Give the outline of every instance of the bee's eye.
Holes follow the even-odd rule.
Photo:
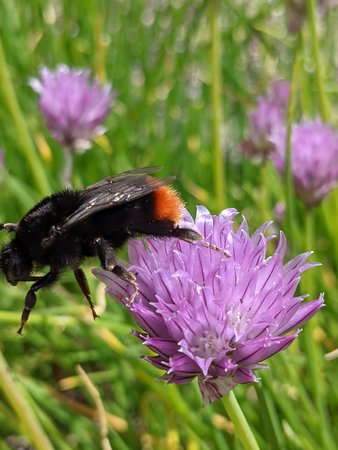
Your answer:
[[[31,270],[31,264],[19,250],[17,247],[9,245],[2,252],[0,258],[0,266],[2,270],[6,277],[7,281],[13,285],[17,284],[18,281],[23,280],[30,274]]]

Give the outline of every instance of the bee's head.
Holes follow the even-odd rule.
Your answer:
[[[18,281],[25,280],[29,275],[32,269],[32,263],[27,258],[22,250],[17,244],[14,239],[13,241],[3,247],[0,253],[0,269],[4,274],[8,282],[13,285],[16,285]]]

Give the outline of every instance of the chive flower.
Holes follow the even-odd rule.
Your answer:
[[[293,126],[291,140],[291,166],[296,196],[309,208],[318,205],[329,192],[332,189],[337,185],[338,177],[338,133],[329,125],[317,120],[308,121],[304,119],[302,122]],[[280,174],[284,174],[285,166],[286,144],[286,129],[283,128],[276,131],[273,135],[271,140],[274,145],[274,150],[271,154],[271,158]]]
[[[94,139],[106,131],[102,124],[111,108],[114,97],[109,83],[101,85],[95,80],[91,80],[90,70],[75,69],[61,64],[53,71],[44,66],[40,71],[40,78],[33,78],[29,80],[29,84],[39,95],[39,105],[45,119],[46,125],[54,138],[70,150],[82,152],[88,149]]]
[[[134,291],[133,287],[110,272],[100,269],[94,269],[94,274],[106,284],[108,294],[117,299],[128,309],[139,327],[133,334],[155,354],[143,358],[166,373],[161,377],[169,383],[188,383],[196,377],[204,405],[213,402],[238,385],[258,381],[255,371],[268,367],[262,362],[276,353],[288,347],[298,336],[301,326],[323,306],[323,294],[316,300],[304,302],[305,295],[295,295],[302,273],[319,264],[307,261],[311,252],[301,254],[284,264],[286,240],[282,232],[272,255],[267,257],[267,245],[275,236],[266,233],[270,223],[265,223],[250,236],[244,217],[238,228],[234,228],[234,220],[238,213],[235,209],[226,209],[218,216],[211,215],[205,207],[198,207],[196,221],[186,211],[182,225],[194,229],[206,238],[207,242],[226,250],[229,254],[207,248],[199,243],[191,244],[175,239],[161,239],[131,240],[129,244],[130,271],[136,274],[139,292],[133,302],[128,301]]]
[[[251,110],[248,117],[249,125],[249,138],[242,143],[242,149],[245,156],[252,158],[265,159],[273,149],[273,145],[270,140],[271,135],[275,130],[285,126],[285,121],[287,108],[289,97],[289,83],[285,81],[280,80],[273,83],[265,96],[258,96],[255,109]]]

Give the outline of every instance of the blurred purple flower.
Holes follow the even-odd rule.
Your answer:
[[[107,130],[101,125],[111,108],[114,97],[110,84],[99,85],[96,80],[90,81],[90,70],[71,69],[65,65],[59,65],[54,72],[43,66],[40,71],[40,79],[34,78],[29,80],[29,84],[39,95],[39,105],[44,117],[48,128],[55,139],[69,149],[81,152],[89,148],[91,141]]]
[[[292,33],[297,33],[302,27],[306,19],[307,15],[307,5],[306,0],[289,0],[286,4],[286,15],[288,30]],[[317,0],[317,13],[322,16],[324,15],[331,9],[338,6],[337,0]]]
[[[280,80],[273,83],[270,88],[267,95],[258,97],[256,108],[249,113],[249,138],[242,143],[242,149],[245,155],[251,158],[253,157],[266,158],[274,146],[270,143],[270,137],[273,131],[285,125],[286,112],[289,96],[289,83]]]
[[[320,120],[308,121],[303,121],[293,126],[291,147],[292,157],[292,171],[295,189],[297,195],[307,207],[312,207],[320,203],[327,193],[337,185],[338,177],[338,134],[334,131],[330,125],[322,123]],[[272,141],[275,146],[275,151],[271,153],[271,157],[278,171],[283,174],[285,167],[286,129],[284,128],[276,131],[272,137]]]
[[[284,222],[285,218],[285,214],[286,208],[285,203],[281,201],[280,201],[276,203],[273,209],[273,217],[275,218],[276,222],[280,224]]]
[[[148,362],[166,372],[162,378],[171,383],[186,383],[197,377],[204,404],[215,401],[239,384],[257,381],[254,370],[268,367],[260,363],[275,353],[288,347],[299,334],[299,327],[317,312],[323,304],[323,295],[311,302],[304,302],[305,295],[295,297],[295,291],[303,272],[317,265],[306,261],[311,252],[302,254],[283,265],[286,246],[285,236],[281,233],[276,251],[272,256],[266,258],[267,246],[273,235],[264,236],[270,223],[262,226],[250,237],[245,218],[236,232],[233,227],[233,220],[238,213],[233,209],[226,209],[219,216],[212,216],[206,208],[198,207],[196,222],[186,213],[183,225],[199,232],[211,243],[229,251],[231,257],[197,244],[189,244],[176,239],[147,239],[146,246],[142,240],[132,240],[129,245],[130,270],[136,273],[140,291],[133,302],[128,302],[134,288],[110,272],[99,269],[94,269],[94,274],[107,285],[107,292],[126,306],[143,332],[135,331],[135,335],[157,355],[144,357]]]

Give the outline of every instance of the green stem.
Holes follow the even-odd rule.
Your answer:
[[[316,0],[307,0],[307,11],[310,34],[312,45],[313,58],[315,63],[315,76],[317,89],[319,100],[320,111],[323,121],[330,121],[330,106],[328,100],[328,96],[325,95],[324,83],[323,74],[323,65],[321,61],[319,40],[318,35],[316,23],[317,12],[316,4]],[[336,207],[336,215],[338,211],[338,191],[337,188],[333,194]]]
[[[221,53],[219,19],[219,0],[209,0],[209,10],[211,41],[211,74],[212,72],[211,87],[212,125],[213,147],[213,175],[215,186],[215,191],[216,207],[218,211],[222,210],[226,203],[225,193],[226,191],[225,166],[225,158],[223,157],[221,131],[223,120],[222,97]]]
[[[321,62],[320,53],[320,48],[316,24],[316,0],[307,0],[307,10],[312,46],[313,57],[315,64],[315,77],[319,101],[320,112],[323,120],[328,122],[330,119],[330,107],[327,96],[325,94],[323,75],[323,66]],[[334,194],[334,199],[336,206],[336,215],[338,211],[338,190],[335,190]]]
[[[238,434],[238,436],[246,450],[259,450],[259,447],[254,436],[238,403],[233,391],[231,391],[222,398],[223,404],[230,418],[233,423]]]
[[[321,204],[322,217],[323,217],[326,227],[331,239],[332,244],[332,249],[334,249],[335,261],[336,271],[338,271],[338,248],[337,229],[336,225],[337,221],[332,220],[334,211],[337,218],[338,208],[338,189],[334,189],[336,190],[330,194]]]
[[[319,98],[319,103],[321,115],[324,121],[328,121],[330,116],[329,109],[329,105],[325,93],[322,72],[323,67],[321,62],[320,53],[320,49],[318,35],[316,25],[316,0],[307,0],[307,12],[310,31],[310,35],[312,43],[312,48],[315,65],[315,78],[317,90]]]
[[[323,370],[323,357],[321,353],[319,345],[315,339],[315,331],[317,324],[317,316],[315,316],[304,327],[303,338],[309,366],[311,387],[317,412],[318,422],[319,420],[318,430],[320,430],[323,445],[325,449],[334,449],[335,445],[332,440],[332,430],[330,430],[330,421],[326,410],[325,403],[326,394],[325,393],[325,385],[322,374]],[[307,208],[305,214],[305,226],[306,248],[310,250],[315,247],[314,236],[314,230],[313,213],[312,209]],[[312,298],[314,294],[314,279],[312,274],[306,273],[303,275],[306,286],[306,290]]]
[[[44,432],[36,418],[34,412],[30,407],[17,385],[13,379],[6,361],[4,358],[2,353],[0,351],[0,387],[2,390],[4,395],[22,423],[31,442],[37,450],[53,450],[53,446]]]
[[[299,85],[300,108],[303,116],[310,117],[314,116],[314,110],[312,90],[311,81],[308,72],[305,67],[304,60],[305,47],[307,40],[304,29],[299,31],[299,37],[300,45],[303,49],[302,53],[301,62],[301,69]]]
[[[267,161],[265,160],[262,165],[261,168],[261,184],[260,188],[261,192],[260,199],[260,208],[262,213],[263,221],[266,222],[271,219],[270,201],[269,196],[269,192],[268,186],[270,185],[269,180],[269,166]]]
[[[315,400],[316,405],[317,407],[321,396],[319,390],[320,380],[318,371],[319,365],[318,350],[313,335],[314,333],[316,317],[314,317],[307,323],[303,333],[304,337],[305,348],[307,353],[307,360],[309,364],[311,383],[311,387]],[[310,250],[314,247],[313,238],[313,224],[311,210],[306,207],[305,214],[305,241],[306,249]],[[312,297],[314,289],[313,275],[308,273],[304,273],[302,282],[304,286],[304,291],[308,293]]]
[[[68,188],[72,189],[72,182],[73,160],[73,153],[71,149],[67,147],[63,147],[63,151],[64,161],[63,170],[61,174],[61,180],[62,186]]]
[[[28,130],[26,122],[22,113],[16,96],[14,87],[11,78],[2,43],[0,38],[0,89],[6,106],[12,117],[14,125],[16,130],[19,147],[27,161],[30,172],[34,183],[42,195],[47,195],[50,191],[50,186],[47,177],[32,141]]]
[[[259,404],[259,408],[258,408],[261,419],[261,424],[264,429],[265,433],[265,438],[269,443],[271,449],[277,450],[281,449],[285,449],[285,440],[283,435],[282,428],[276,409],[276,406],[272,398],[271,393],[266,387],[262,379],[260,383],[256,383],[254,386],[258,399]]]
[[[285,186],[286,208],[286,218],[288,237],[291,249],[295,234],[294,230],[295,226],[295,212],[293,183],[292,166],[292,128],[295,117],[295,100],[297,87],[297,83],[300,69],[300,59],[298,48],[297,48],[292,70],[290,88],[290,94],[287,117],[286,151],[285,164]]]

